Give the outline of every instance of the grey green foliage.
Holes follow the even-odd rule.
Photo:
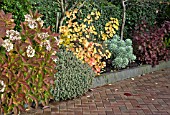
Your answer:
[[[133,53],[132,41],[129,39],[123,40],[122,41],[118,35],[115,35],[113,38],[113,39],[105,41],[106,45],[107,43],[108,48],[112,54],[112,58],[111,56],[112,62],[112,66],[114,66],[116,68],[125,68],[128,64],[136,59],[136,57]]]
[[[55,87],[53,87],[51,88],[51,92],[56,100],[58,101],[61,100],[65,100],[70,99],[75,97],[80,96],[86,92],[90,87],[92,83],[92,79],[95,75],[95,74],[89,65],[85,63],[83,63],[79,60],[76,57],[72,52],[68,51],[61,50],[61,51],[57,53],[58,59],[56,62],[57,66],[57,68],[55,68],[59,71],[55,74],[56,81],[55,79]]]

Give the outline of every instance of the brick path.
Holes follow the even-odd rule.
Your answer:
[[[128,79],[118,82],[93,89],[87,93],[83,96],[79,98],[72,100],[62,102],[58,103],[52,103],[49,108],[42,110],[36,110],[35,115],[170,115],[170,68],[160,71],[159,71],[141,76],[130,79]]]

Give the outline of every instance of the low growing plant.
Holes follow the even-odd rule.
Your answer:
[[[56,66],[57,72],[55,75],[55,86],[53,87],[51,87],[51,93],[52,93],[54,98],[58,101],[61,100],[65,100],[74,98],[78,96],[80,96],[86,92],[87,92],[90,87],[92,83],[92,80],[95,75],[95,74],[92,69],[88,64],[84,63],[83,63],[78,59],[76,57],[71,51],[59,50],[61,51],[57,53],[57,57],[58,57],[56,62],[57,68]]]
[[[128,64],[136,59],[136,57],[133,53],[132,41],[129,39],[123,40],[122,41],[118,35],[114,35],[114,37],[110,40],[108,40],[104,43],[106,43],[108,48],[112,55],[111,54],[112,66],[119,69],[120,68],[125,68]]]
[[[37,109],[39,103],[42,103],[44,106],[47,105],[49,100],[52,96],[49,90],[51,86],[54,82],[54,73],[56,73],[55,67],[56,65],[54,59],[56,58],[55,53],[58,48],[58,42],[57,38],[58,34],[50,32],[50,28],[43,28],[43,22],[41,19],[41,15],[37,12],[34,13],[30,12],[30,14],[25,15],[25,22],[22,22],[21,25],[22,31],[18,32],[10,28],[5,30],[6,34],[5,37],[2,37],[3,39],[1,48],[5,51],[5,54],[0,57],[0,80],[1,86],[0,99],[1,105],[0,103],[1,112],[5,113],[9,113],[13,111],[16,115],[20,111],[24,111],[25,109],[23,105],[26,104],[30,107],[34,101]],[[8,13],[7,15],[3,14],[3,16],[9,17]]]
[[[137,60],[144,64],[151,64],[152,66],[156,65],[162,60],[167,60],[167,56],[168,52],[167,53],[166,47],[163,40],[164,36],[170,32],[170,22],[168,21],[167,21],[163,24],[161,28],[154,26],[156,27],[149,27],[146,22],[143,21],[141,24],[136,27],[136,29],[133,34],[133,42],[135,54],[137,56]]]

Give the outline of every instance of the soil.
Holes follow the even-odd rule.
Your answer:
[[[136,62],[129,63],[129,64],[126,68],[122,68],[118,69],[113,67],[111,64],[107,63],[105,68],[104,69],[103,73],[102,71],[101,74],[104,73],[112,72],[117,71],[115,72],[120,71],[131,68],[133,68],[137,67],[141,65],[139,62],[135,61]]]

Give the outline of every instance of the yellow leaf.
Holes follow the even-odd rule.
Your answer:
[[[71,14],[69,11],[66,11],[65,13],[68,18],[70,18]]]
[[[111,24],[107,22],[105,26],[109,26]]]
[[[90,38],[90,36],[88,35],[86,35],[86,38]]]
[[[92,17],[89,15],[88,14],[87,19],[90,19]]]
[[[91,15],[95,15],[95,13],[93,12],[91,12]]]
[[[85,22],[88,20],[85,18],[84,21]]]
[[[117,30],[118,30],[118,26],[115,24],[113,24],[113,27]]]
[[[76,9],[74,9],[73,13],[77,13],[78,11],[77,7]]]

